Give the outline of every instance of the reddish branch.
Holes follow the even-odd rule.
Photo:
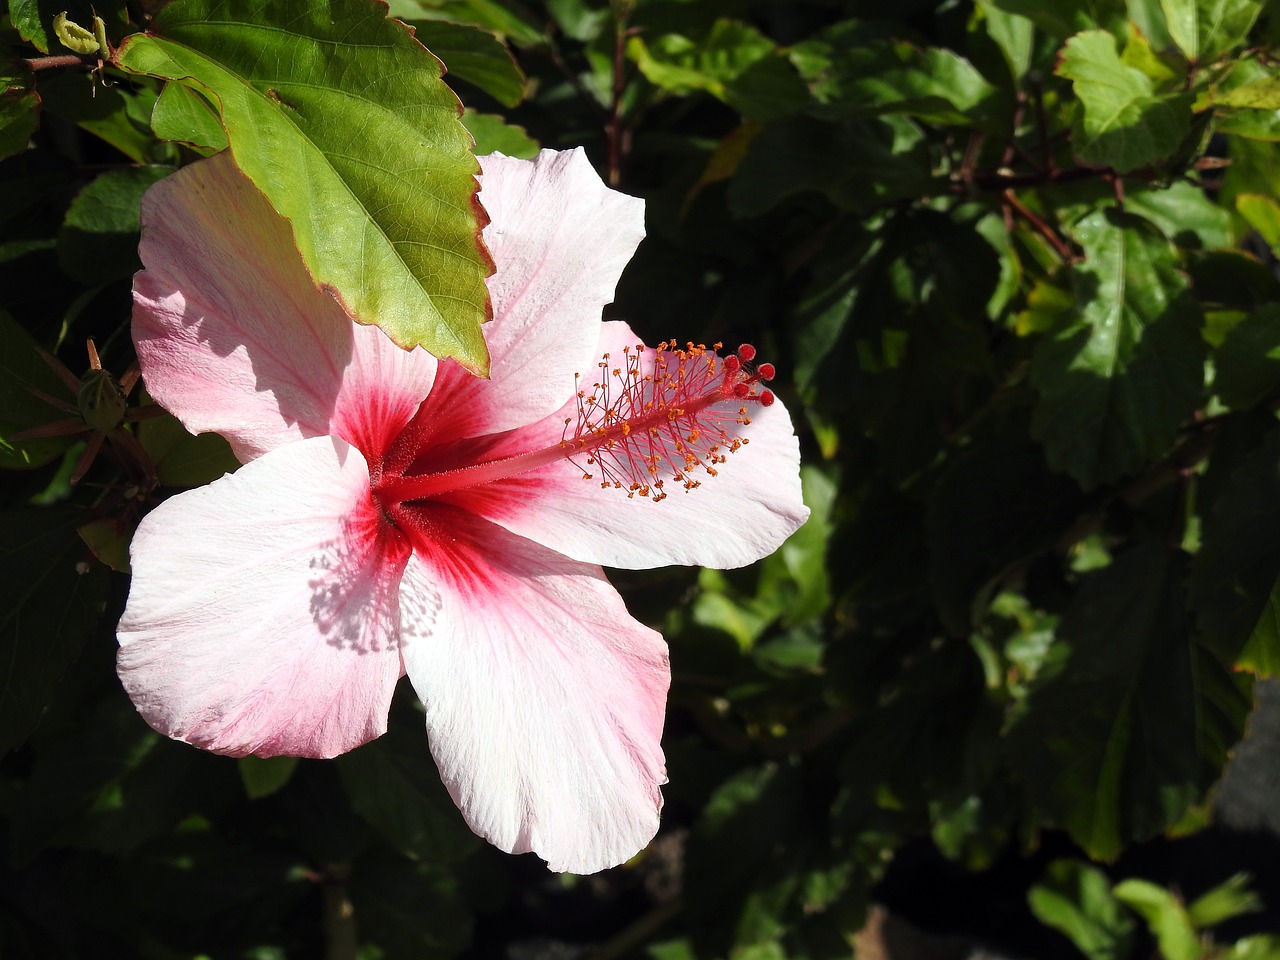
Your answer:
[[[26,59],[20,61],[32,71],[69,68],[82,68],[88,70],[97,66],[97,57],[69,54]]]

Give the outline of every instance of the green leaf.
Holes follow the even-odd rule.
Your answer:
[[[1032,887],[1028,894],[1028,902],[1032,911],[1040,921],[1066,935],[1089,960],[1124,960],[1131,955],[1134,922],[1112,893],[1110,879],[1100,869],[1075,860],[1057,860],[1049,865],[1044,881]]]
[[[131,72],[181,81],[201,89],[219,104],[235,161],[292,225],[298,246],[316,281],[331,288],[355,320],[378,325],[405,349],[420,345],[439,357],[453,357],[473,372],[487,374],[487,353],[480,325],[490,310],[484,278],[493,268],[480,240],[475,162],[456,98],[440,78],[440,66],[398,21],[387,19],[380,8],[358,0],[282,4],[261,0],[175,0],[154,17],[149,34],[129,36],[116,55],[119,66]]]
[[[5,533],[0,549],[0,582],[5,583],[4,600],[0,607],[0,662],[3,666],[3,678],[0,682],[0,755],[23,742],[37,725],[46,706],[102,614],[110,579],[106,568],[87,560],[88,551],[75,529],[90,519],[85,511],[68,505],[49,509],[32,508],[8,512],[0,517],[0,527]]]
[[[171,167],[152,166],[127,168],[107,171],[90,182],[76,197],[68,210],[58,238],[58,254],[60,265],[69,276],[86,285],[132,276],[142,266],[136,253],[140,223],[140,204],[143,193],[153,184],[174,171]]]
[[[1112,167],[1121,173],[1152,164],[1171,155],[1190,131],[1192,94],[1154,95],[1152,80],[1142,72],[1122,62],[1111,34],[1095,30],[1078,34],[1069,41],[1062,52],[1056,73],[1070,79],[1084,110],[1074,148],[1085,163]]]
[[[1065,38],[1084,30],[1102,28],[1121,34],[1126,21],[1126,4],[1121,0],[1055,0],[1051,3],[1046,3],[1042,0],[989,0],[996,8],[1029,18],[1040,29],[1053,36]]]
[[[466,827],[442,784],[420,725],[416,729],[392,723],[388,734],[335,760],[353,808],[399,852],[431,864],[458,860],[477,846],[478,841]]]
[[[61,454],[74,440],[69,437],[18,440],[12,439],[13,435],[47,423],[79,418],[77,413],[58,409],[32,391],[75,404],[68,388],[39,353],[34,339],[7,313],[0,311],[0,467],[11,469],[29,469],[43,465]]]
[[[278,792],[288,783],[298,765],[299,758],[290,756],[281,756],[262,758],[250,755],[236,759],[237,768],[247,796],[251,799],[260,799]]]
[[[1228,406],[1237,410],[1249,409],[1259,404],[1280,387],[1280,304],[1270,304],[1246,316],[1244,320],[1231,329],[1214,355],[1214,393]]]
[[[1169,891],[1145,880],[1129,879],[1117,884],[1114,889],[1114,895],[1144,918],[1157,941],[1160,956],[1166,960],[1199,960],[1202,954],[1198,936],[1181,901]]]
[[[1188,588],[1199,631],[1208,647],[1226,663],[1266,676],[1280,675],[1280,430],[1273,430],[1236,470],[1203,525],[1201,548],[1193,560]]]
[[[509,108],[516,106],[524,99],[525,78],[506,45],[491,32],[471,26],[438,21],[422,20],[413,23],[418,40],[443,62],[448,73],[472,84]]]
[[[68,120],[112,146],[136,163],[143,164],[169,159],[165,154],[173,149],[156,141],[149,127],[150,117],[157,93],[147,88],[129,92],[123,84],[103,88],[85,74],[65,73],[40,78],[39,87],[45,115]]]
[[[1175,245],[1185,249],[1205,249],[1226,248],[1234,245],[1230,213],[1208,196],[1203,188],[1185,181],[1177,181],[1163,188],[1135,187],[1125,193],[1125,209],[1152,221]]]
[[[1201,399],[1205,345],[1199,333],[1202,318],[1170,243],[1145,219],[1110,209],[1092,213],[1076,224],[1075,234],[1085,248],[1086,259],[1072,273],[1076,307],[1061,327],[1036,347],[1030,370],[1031,381],[1040,394],[1032,425],[1032,434],[1044,445],[1050,465],[1071,475],[1087,489],[1131,473],[1168,451],[1180,425],[1193,411]]]
[[[997,92],[965,58],[943,48],[920,48],[904,42],[876,41],[851,45],[821,37],[796,45],[790,53],[822,106],[816,112],[822,116],[841,119],[862,118],[887,114],[905,114],[935,125],[982,126],[994,121],[993,105]]]
[[[1280,76],[1269,75],[1238,86],[1214,98],[1213,103],[1217,106],[1244,109],[1273,111],[1280,108]]]
[[[1086,576],[1061,618],[1054,642],[1058,656],[1038,677],[1007,738],[1014,773],[1040,807],[1094,859],[1113,859],[1131,840],[1147,838],[1168,829],[1217,777],[1229,748],[1239,736],[1248,702],[1223,668],[1195,647],[1183,607],[1184,555],[1159,544],[1134,547],[1104,568]]]
[[[390,0],[391,15],[406,20],[416,21],[423,18],[472,25],[506,38],[519,46],[545,46],[548,42],[543,24],[532,22],[497,0]]]
[[[1246,873],[1237,873],[1226,881],[1203,894],[1187,907],[1187,912],[1192,925],[1199,931],[1247,914],[1258,912],[1264,908],[1259,895],[1250,889],[1251,877]]]
[[[227,139],[216,108],[204,97],[194,90],[174,81],[165,85],[158,98],[152,113],[151,123],[155,135],[161,139],[180,142],[205,156],[227,149]]]
[[[523,127],[506,123],[501,116],[490,114],[480,114],[469,108],[463,114],[463,122],[475,142],[475,150],[478,157],[499,151],[508,156],[528,159],[536,156],[540,148],[538,142],[529,136]]]
[[[770,56],[776,46],[754,28],[737,21],[722,19],[716,21],[705,38],[693,39],[677,34],[666,34],[649,43],[637,35],[627,40],[626,53],[650,82],[669,93],[684,96],[696,90],[706,91],[721,100],[728,100],[727,84],[756,62]]]
[[[1237,194],[1235,202],[1237,210],[1273,250],[1280,250],[1280,204],[1272,196],[1248,193]]]
[[[1263,6],[1256,0],[1160,0],[1166,14],[1168,32],[1188,60],[1194,62],[1209,62],[1236,47],[1244,41]]]
[[[950,633],[965,636],[990,601],[991,593],[1010,566],[1048,548],[1077,518],[1081,492],[1073,481],[1046,469],[1042,451],[1030,441],[1001,439],[976,441],[948,465],[932,491],[927,520],[930,553],[929,572],[940,614]]]
[[[19,66],[16,62],[8,63],[0,62],[0,160],[25,150],[31,137],[39,125],[40,97],[33,91],[34,79],[31,69]]]
[[[898,118],[836,124],[801,116],[784,118],[766,125],[751,141],[730,182],[728,197],[732,210],[740,216],[756,216],[772,208],[788,196],[813,190],[824,194],[839,208],[862,213],[877,205],[923,193],[930,183],[927,159],[917,131],[904,129],[909,121],[891,122]]]
[[[155,466],[157,479],[164,485],[180,487],[197,486],[208,483],[236,470],[240,465],[225,438],[216,433],[190,434],[176,418],[167,413],[143,421],[139,425],[139,440]]]

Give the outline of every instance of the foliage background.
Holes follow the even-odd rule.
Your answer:
[[[0,18],[5,89],[0,101],[0,452],[3,693],[0,697],[0,953],[15,957],[246,957],[649,956],[659,960],[846,956],[875,899],[935,932],[975,935],[1008,952],[1039,956],[1280,956],[1275,837],[1235,837],[1212,824],[1211,792],[1280,651],[1280,286],[1273,252],[1280,243],[1278,14],[1251,0],[1020,0],[856,2],[395,0],[391,7],[446,64],[480,154],[583,145],[609,182],[648,201],[648,236],[610,308],[649,340],[751,341],[780,368],[779,387],[800,432],[811,521],[774,556],[747,570],[613,573],[634,614],[665,631],[675,672],[665,740],[671,780],[660,838],[631,864],[592,878],[550,877],[533,858],[507,858],[471,837],[437,779],[408,690],[385,737],[332,763],[216,758],[158,737],[137,717],[114,677],[114,627],[128,589],[124,548],[132,524],[157,499],[233,466],[216,438],[190,438],[167,416],[119,428],[141,442],[161,482],[148,491],[130,464],[99,456],[79,486],[68,486],[85,439],[14,437],[66,414],[32,392],[74,400],[33,348],[39,343],[80,376],[90,335],[111,372],[129,366],[129,298],[140,192],[175,166],[245,135],[197,97],[165,91],[159,76],[28,67],[25,61],[61,53],[51,21],[62,5],[10,0]],[[159,4],[97,4],[115,49]],[[257,5],[261,20],[326,4]],[[1255,878],[1196,900],[1246,867]]]

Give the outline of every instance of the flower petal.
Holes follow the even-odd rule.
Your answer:
[[[633,619],[599,568],[575,563],[463,512],[439,504],[423,508],[426,526],[437,528],[438,547],[425,536],[407,566],[401,588],[403,652],[406,670],[425,707],[430,746],[444,781],[472,829],[508,853],[537,852],[554,871],[590,873],[621,863],[643,848],[657,831],[665,771],[660,741],[670,671],[662,637]]]
[[[434,422],[436,441],[484,435],[531,423],[557,410],[574,388],[574,374],[590,370],[603,307],[612,301],[620,275],[644,235],[643,201],[606,188],[580,148],[567,152],[543,151],[531,162],[495,154],[482,158],[481,199],[492,220],[483,235],[496,263],[496,272],[488,281],[495,317],[484,329],[492,360],[490,382],[479,381],[451,362],[442,366],[429,409],[449,412]]]
[[[471,488],[449,496],[449,501],[495,521],[511,531],[580,561],[630,569],[676,564],[729,568],[744,566],[770,554],[808,518],[809,510],[803,503],[799,471],[799,447],[786,408],[777,401],[768,407],[753,407],[749,426],[737,427],[737,435],[750,441],[716,468],[716,477],[701,476],[701,485],[690,491],[668,482],[668,496],[660,502],[601,485],[598,479],[583,479],[583,468],[565,459],[512,479]],[[565,419],[576,416],[576,401],[570,401],[562,410],[531,427],[509,433],[484,452],[485,459],[495,459],[559,443],[563,436]],[[640,341],[624,322],[603,323],[598,355],[622,356],[623,345],[633,347]]]
[[[143,238],[138,251],[147,269],[135,277],[134,337],[148,392],[195,433],[215,431],[226,436],[243,462],[292,439],[330,434],[341,436],[370,455],[380,452],[416,410],[433,381],[437,362],[424,351],[399,350],[379,329],[354,325],[334,298],[317,288],[297,252],[290,228],[225,153],[188,166],[150,188],[142,203]]]
[[[130,546],[133,575],[127,606],[118,628],[120,678],[142,716],[161,733],[219,753],[330,757],[383,734],[390,700],[401,666],[398,638],[398,584],[410,548],[372,505],[367,467],[358,452],[342,440],[325,437],[286,444],[208,486],[180,494],[157,507],[140,525]]]

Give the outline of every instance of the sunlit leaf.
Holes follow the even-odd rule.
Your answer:
[[[1123,960],[1130,956],[1134,925],[1131,917],[1111,892],[1111,881],[1102,870],[1075,860],[1058,860],[1049,865],[1044,880],[1028,891],[1028,905],[1039,920],[1063,933],[1090,960]]]
[[[1085,163],[1110,166],[1123,173],[1153,163],[1172,155],[1190,129],[1192,98],[1190,94],[1157,95],[1150,77],[1121,61],[1112,34],[1095,30],[1075,35],[1063,50],[1057,72],[1071,81],[1084,109],[1074,150]]]
[[[155,16],[148,33],[130,36],[117,53],[117,63],[127,70],[195,85],[218,103],[236,163],[290,222],[304,259],[317,281],[331,289],[357,321],[376,324],[405,349],[420,345],[439,356],[451,356],[476,373],[487,372],[487,353],[480,327],[490,308],[484,278],[492,266],[480,240],[474,161],[456,98],[440,79],[440,65],[410,34],[407,27],[362,0],[284,5],[258,0],[177,0]],[[371,142],[378,144],[376,165],[366,155]]]
[[[1259,0],[1160,0],[1166,14],[1169,34],[1188,59],[1194,62],[1206,62],[1214,59],[1244,40],[1263,7]]]

